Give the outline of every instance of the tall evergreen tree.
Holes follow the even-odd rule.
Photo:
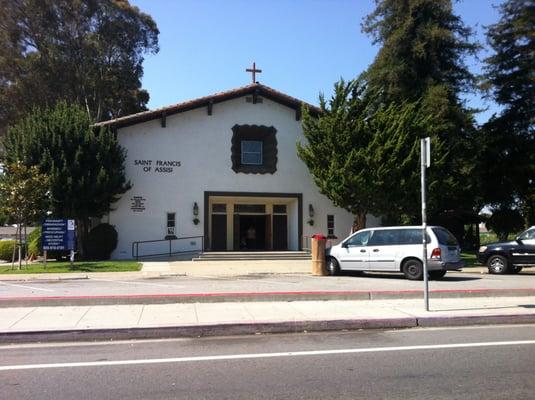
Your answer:
[[[365,228],[367,214],[382,215],[394,212],[415,213],[419,203],[419,137],[429,130],[429,118],[419,112],[419,103],[388,104],[377,108],[371,98],[364,95],[365,89],[359,81],[346,82],[342,80],[335,84],[334,94],[328,102],[320,95],[321,113],[316,117],[310,115],[304,108],[302,123],[304,135],[307,141],[298,145],[298,155],[304,161],[321,193],[327,196],[334,204],[347,210],[355,215],[354,229]],[[438,157],[442,152],[439,139],[434,137],[436,147],[435,160],[440,165],[443,161]],[[433,187],[437,182],[430,182]]]
[[[427,134],[439,138],[449,150],[449,155],[441,171],[435,165],[431,172],[440,176],[442,196],[437,196],[436,213],[447,210],[472,209],[474,205],[475,185],[471,178],[473,171],[471,160],[474,150],[475,129],[472,112],[463,105],[460,94],[473,88],[476,81],[463,61],[466,56],[476,53],[478,47],[469,40],[471,32],[463,23],[460,17],[453,13],[451,0],[376,0],[376,10],[364,20],[363,30],[373,37],[374,43],[382,46],[373,62],[363,76],[367,82],[369,91],[374,97],[379,94],[377,104],[419,100],[424,113],[433,117],[433,123],[429,124]]]
[[[535,0],[507,0],[500,7],[500,20],[489,27],[487,32],[489,44],[494,52],[486,61],[484,84],[493,99],[503,107],[499,115],[494,116],[484,127],[484,135],[481,142],[482,152],[480,169],[483,181],[493,182],[484,188],[484,199],[499,210],[508,207],[521,207],[528,224],[535,224]]]
[[[375,0],[376,8],[364,21],[362,30],[372,36],[374,43],[382,46],[372,64],[365,74],[371,89],[381,90],[385,100],[413,100],[424,97],[437,86],[442,86],[450,99],[457,102],[459,92],[471,89],[476,81],[462,60],[466,55],[475,53],[477,46],[469,41],[471,31],[463,23],[460,17],[453,13],[451,0]]]
[[[124,167],[125,153],[118,143],[114,135],[104,127],[94,128],[86,111],[78,106],[60,102],[54,109],[48,110],[36,109],[17,124],[9,128],[3,142],[6,151],[4,157],[7,163],[21,162],[27,166],[38,166],[39,170],[50,177],[51,210],[56,217],[77,219],[79,239],[79,251],[84,255],[84,242],[88,229],[89,217],[100,217],[110,210],[111,205],[118,200],[120,195],[130,188],[130,183],[126,181]]]
[[[158,29],[152,18],[124,0],[0,0],[0,135],[11,124],[29,112],[34,106],[53,107],[58,100],[65,99],[83,106],[94,122],[117,117],[146,109],[149,98],[147,91],[141,88],[144,54],[158,52]]]

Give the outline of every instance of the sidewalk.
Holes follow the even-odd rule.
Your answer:
[[[311,274],[311,260],[238,260],[232,261],[205,261],[201,262],[185,261],[144,261],[141,271],[115,272],[90,272],[31,274],[0,274],[0,281],[51,280],[61,280],[95,278],[121,279],[138,278],[146,278],[163,276],[222,277],[240,276],[251,274]]]
[[[99,306],[24,307],[0,309],[0,342],[98,340],[112,340],[140,338],[193,337],[201,336],[291,332],[378,328],[400,328],[508,323],[535,323],[535,296],[521,297],[500,297],[499,302],[493,298],[469,298],[431,299],[429,312],[424,311],[423,299],[301,301],[283,302],[200,303],[111,305]]]

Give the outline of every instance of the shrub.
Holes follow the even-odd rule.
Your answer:
[[[13,252],[13,248],[15,244],[15,240],[3,240],[1,241],[0,242],[0,260],[11,261],[12,259]],[[18,249],[15,256],[17,260],[18,258]],[[24,257],[24,247],[22,250],[22,257]]]
[[[89,259],[101,260],[105,260],[109,259],[112,252],[117,247],[118,233],[112,225],[105,223],[98,225],[89,232],[86,243],[86,248]]]
[[[29,234],[27,238],[28,246],[28,251],[29,255],[32,255],[37,256],[42,254],[41,245],[41,229],[42,228],[38,227],[35,229]]]
[[[36,239],[41,240],[41,227],[36,227],[32,232],[28,234],[27,239],[28,242],[34,241]]]
[[[488,228],[492,230],[498,237],[499,241],[506,241],[509,234],[519,232],[524,228],[524,221],[523,217],[518,210],[512,209],[499,209],[497,210],[493,210],[493,214],[488,220],[486,224]]]

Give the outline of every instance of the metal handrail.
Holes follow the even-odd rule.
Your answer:
[[[309,253],[311,253],[311,237],[312,236],[304,235],[302,237],[302,244],[301,249],[306,252]]]
[[[195,253],[202,254],[204,249],[204,236],[191,236],[189,237],[181,237],[175,238],[154,240],[138,241],[132,242],[132,257],[138,260],[139,258],[146,257],[170,256],[178,254],[182,254]],[[157,243],[159,242],[169,242],[169,251],[165,253],[161,253],[144,255],[139,256],[139,244],[150,243]],[[189,239],[198,239],[201,238],[201,246],[199,250],[184,251],[180,251],[172,252],[172,243],[173,241]]]

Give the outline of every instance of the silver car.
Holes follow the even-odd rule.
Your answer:
[[[402,272],[408,280],[419,280],[423,278],[423,239],[421,226],[398,226],[394,227],[380,227],[363,229],[353,234],[338,244],[326,250],[328,274],[334,275],[344,270],[356,271]],[[438,226],[428,226],[426,233],[428,272],[430,278],[437,279],[444,277],[448,270],[459,270],[465,265],[460,256],[460,247],[455,237],[445,228]]]

